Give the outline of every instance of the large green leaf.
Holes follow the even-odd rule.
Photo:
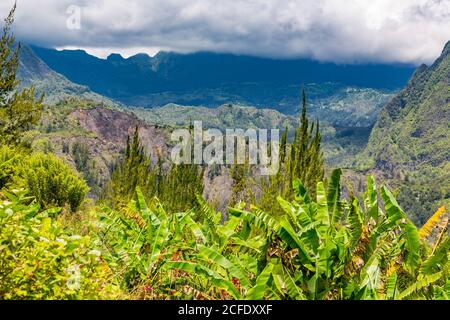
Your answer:
[[[317,208],[315,216],[315,220],[321,224],[316,228],[319,234],[323,238],[325,238],[330,226],[330,216],[328,211],[327,198],[323,182],[319,182],[317,185]]]
[[[381,193],[386,211],[389,217],[395,218],[395,220],[400,220],[398,219],[406,218],[406,215],[400,207],[395,198],[388,188],[386,186],[382,186],[381,191]]]
[[[437,272],[439,273],[424,276],[422,279],[415,282],[407,288],[401,292],[398,296],[398,299],[402,300],[408,298],[414,298],[413,295],[418,292],[423,288],[439,280],[443,277],[444,273],[442,272]]]
[[[418,230],[412,222],[408,220],[403,228],[405,240],[405,245],[408,251],[406,255],[405,264],[406,269],[409,273],[414,275],[416,271],[419,264],[420,256],[420,238]]]
[[[318,256],[316,260],[316,270],[320,275],[324,274],[327,278],[331,277],[333,270],[334,262],[332,257],[337,249],[337,247],[331,239],[326,239],[318,249]]]
[[[166,270],[177,269],[182,270],[191,274],[197,277],[202,277],[207,280],[211,281],[218,289],[226,290],[234,299],[240,299],[241,295],[233,283],[225,279],[218,274],[212,270],[202,265],[196,263],[183,261],[169,261],[165,263],[164,267]]]
[[[269,263],[259,275],[256,280],[255,286],[249,290],[246,296],[247,301],[248,300],[260,300],[264,299],[265,292],[269,282],[272,276],[273,264]]]
[[[357,244],[362,234],[362,223],[361,218],[359,212],[359,204],[357,199],[355,198],[350,204],[350,210],[347,216],[347,222],[349,225],[351,240],[350,238],[352,249]]]
[[[327,191],[327,201],[328,209],[330,213],[331,217],[331,224],[334,225],[340,222],[343,214],[342,204],[340,200],[341,194],[340,180],[342,173],[342,169],[337,169],[332,172],[330,180]]]
[[[158,218],[149,208],[145,200],[145,198],[140,188],[136,186],[136,192],[138,208],[140,213],[142,217],[148,225],[155,225],[155,226],[160,224],[160,220]]]
[[[298,212],[298,208],[297,208],[291,203],[278,196],[277,200],[282,209],[286,212],[289,218],[291,223],[298,229],[301,229],[301,225],[299,224],[297,212]]]
[[[367,196],[368,216],[374,219],[377,223],[378,219],[379,212],[378,205],[378,201],[377,188],[374,179],[373,175],[369,175],[367,179]]]
[[[396,297],[398,289],[397,286],[397,281],[398,277],[397,273],[394,273],[386,279],[385,287],[386,291],[386,295],[385,299],[388,300],[394,300]]]
[[[244,270],[241,267],[234,264],[229,260],[223,256],[223,255],[216,251],[203,245],[198,245],[199,252],[199,256],[202,256],[208,260],[212,261],[213,263],[222,267],[228,271],[231,276],[237,278],[240,282],[243,288],[249,288],[251,285]]]
[[[421,266],[421,272],[428,275],[433,274],[441,270],[446,263],[448,263],[448,258],[450,250],[450,237],[447,236],[439,245],[434,251],[434,253],[423,262]]]
[[[187,227],[188,227],[197,239],[197,240],[202,242],[203,244],[206,240],[206,238],[202,231],[200,227],[190,216],[186,216],[184,219],[185,222]]]
[[[306,189],[299,179],[295,179],[293,182],[293,187],[295,192],[295,196],[296,200],[300,201],[305,204],[309,204],[311,201],[310,197]]]
[[[299,256],[302,262],[307,268],[311,268],[312,259],[308,253],[307,248],[305,245],[295,232],[292,227],[286,219],[285,219],[280,222],[280,227],[278,231],[278,234],[283,241],[293,249],[299,249]]]
[[[215,211],[201,196],[197,196],[197,200],[200,206],[200,210],[199,211],[203,217],[204,225],[207,226],[207,232],[205,232],[205,234],[209,234],[214,241],[219,241],[219,236],[217,232],[217,226],[219,225],[221,217],[220,213],[216,212]]]

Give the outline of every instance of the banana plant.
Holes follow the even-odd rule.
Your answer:
[[[316,198],[312,199],[300,181],[294,181],[295,201],[277,199],[285,215],[273,214],[251,205],[248,211],[243,203],[229,209],[230,216],[226,221],[199,196],[197,208],[183,213],[168,213],[156,198],[148,205],[138,187],[135,200],[120,211],[104,210],[101,236],[110,264],[114,266],[125,287],[132,289],[142,284],[152,292],[151,298],[236,299],[416,299],[449,298],[449,259],[448,214],[443,207],[419,230],[407,217],[387,187],[377,188],[373,177],[368,177],[366,192],[361,200],[353,196],[343,200],[340,182],[341,170],[334,170],[327,184],[317,183]]]
[[[238,209],[230,209],[231,214],[242,219],[252,226],[252,234],[263,233],[269,239],[267,263],[264,267],[264,271],[271,270],[271,275],[265,276],[266,290],[276,292],[281,298],[296,299],[303,297],[310,299],[402,299],[414,297],[432,297],[427,288],[429,283],[442,283],[441,295],[445,296],[448,276],[448,220],[442,219],[442,208],[420,232],[402,210],[387,187],[383,186],[380,191],[382,202],[379,198],[376,185],[372,176],[368,177],[368,189],[362,202],[353,196],[346,201],[341,199],[340,190],[341,170],[334,170],[327,188],[322,182],[318,183],[316,192],[317,198],[313,201],[299,180],[294,182],[296,201],[289,202],[279,198],[279,203],[285,212],[284,216],[276,217],[269,212],[264,212],[253,205],[249,211]],[[432,224],[441,220],[443,224],[431,251],[427,254],[423,254],[430,245],[421,238],[421,234],[428,234]],[[282,282],[279,274],[284,274]]]

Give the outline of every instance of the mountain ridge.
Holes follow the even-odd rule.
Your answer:
[[[153,57],[141,53],[127,58],[112,53],[107,59],[96,58],[81,50],[59,50],[33,47],[38,56],[54,70],[64,75],[73,82],[86,85],[96,92],[120,101],[125,104],[147,107],[157,107],[172,103],[176,104],[214,107],[226,103],[238,103],[252,105],[263,108],[271,107],[285,113],[296,114],[298,103],[286,98],[286,91],[292,96],[292,86],[296,91],[296,99],[302,85],[333,83],[348,87],[369,88],[380,90],[393,90],[403,87],[415,68],[408,65],[341,65],[305,59],[289,60],[271,59],[206,52],[198,52],[190,54],[183,54],[171,52],[161,52]],[[328,98],[333,92],[325,93]]]

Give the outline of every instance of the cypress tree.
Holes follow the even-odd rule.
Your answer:
[[[290,164],[290,180],[299,179],[310,193],[314,197],[316,188],[317,182],[322,181],[324,177],[324,167],[323,154],[321,150],[321,138],[319,122],[318,120],[310,126],[307,114],[307,104],[305,91],[303,88],[302,93],[302,110],[300,120],[300,126],[296,131],[295,137],[291,147],[292,151],[291,154],[292,156]]]
[[[147,155],[141,143],[139,135],[139,129],[137,126],[134,132],[132,138],[128,137],[124,158],[118,161],[113,169],[110,182],[104,189],[103,195],[103,199],[107,200],[111,205],[118,206],[126,205],[135,195],[135,189],[139,186],[144,194],[148,198],[157,197],[169,212],[185,211],[191,209],[197,205],[197,195],[202,195],[203,191],[203,182],[204,168],[200,168],[198,165],[190,164],[173,165],[168,168],[164,168],[164,160],[162,155],[158,153],[158,160],[153,164],[151,156]]]
[[[20,44],[16,45],[14,36],[11,32],[11,28],[14,21],[14,17],[16,6],[15,4],[5,21],[3,29],[3,34],[0,40],[0,143],[16,145],[24,145],[23,134],[39,121],[41,113],[43,96],[37,99],[34,87],[24,89],[19,91],[18,87],[20,83],[16,77],[19,63]]]
[[[286,128],[282,135],[280,145],[280,167],[279,171],[276,175],[268,177],[261,178],[261,194],[259,206],[265,210],[273,212],[283,212],[276,199],[278,195],[290,201],[294,198],[292,187],[292,183],[295,179],[299,179],[308,191],[311,196],[315,197],[317,182],[322,181],[324,177],[324,170],[323,155],[321,149],[321,136],[319,122],[318,120],[310,125],[307,115],[307,103],[305,91],[302,89],[302,108],[299,119],[300,125],[295,131],[294,139],[291,145],[287,143],[288,128]]]

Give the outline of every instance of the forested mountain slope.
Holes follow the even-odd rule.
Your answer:
[[[32,85],[36,87],[37,92],[41,93],[45,93],[45,103],[53,104],[68,96],[75,96],[92,100],[109,105],[119,105],[117,102],[91,91],[89,87],[71,82],[64,76],[54,71],[44,62],[40,59],[28,45],[22,44],[20,55],[20,62],[17,76],[21,83],[21,87],[27,87]]]
[[[368,145],[360,160],[363,167],[370,168],[381,171],[391,179],[396,185],[399,181],[408,182],[401,185],[400,198],[408,202],[408,207],[416,208],[418,215],[429,209],[423,205],[430,202],[435,205],[450,198],[450,64],[450,42],[448,42],[439,58],[429,67],[423,65],[417,70],[405,89],[392,99],[381,112],[378,120],[371,134]]]

